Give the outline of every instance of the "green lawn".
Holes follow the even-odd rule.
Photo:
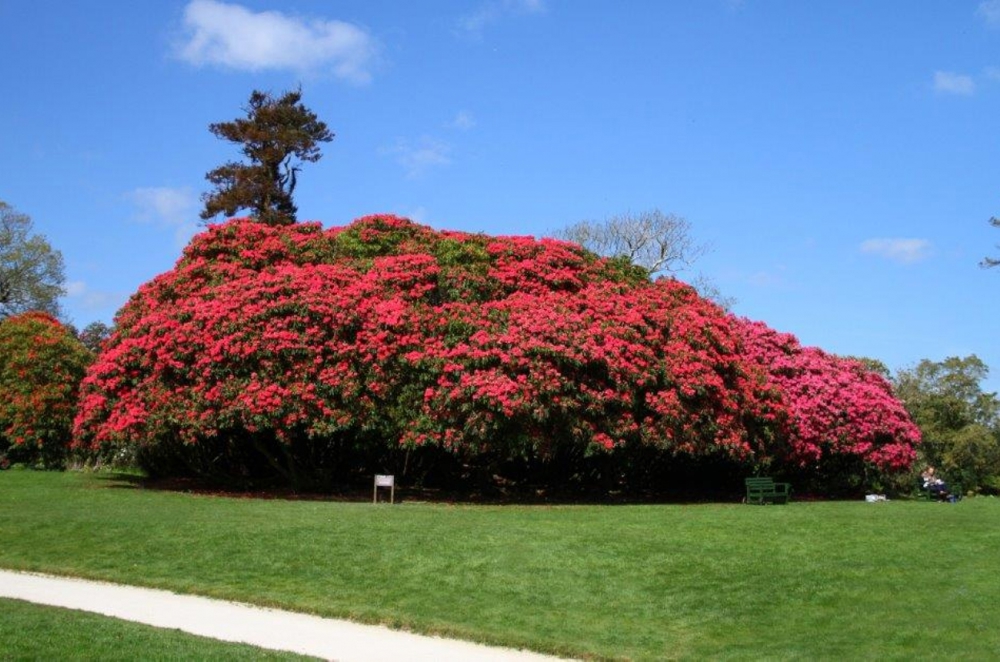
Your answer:
[[[172,630],[166,630],[78,611],[35,605],[15,600],[0,599],[0,660],[93,660],[97,661],[170,660],[309,660],[313,658],[266,650],[247,645],[220,642]]]
[[[612,506],[475,506],[268,501],[211,497],[137,489],[129,483],[101,475],[0,471],[0,566],[81,576],[226,598],[577,656],[643,659],[833,659],[998,659],[1000,650],[1000,500],[981,498],[950,504],[915,502],[828,502],[759,507],[735,504]]]

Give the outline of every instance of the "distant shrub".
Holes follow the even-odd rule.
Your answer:
[[[1000,441],[996,432],[978,424],[971,424],[949,435],[947,448],[943,454],[941,466],[942,472],[951,482],[967,490],[995,494],[1000,493]]]
[[[53,469],[63,466],[71,436],[72,424],[80,382],[93,356],[76,338],[72,332],[46,313],[30,312],[8,318],[0,322],[0,461],[38,465]]]

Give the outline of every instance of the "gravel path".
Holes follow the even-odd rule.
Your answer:
[[[455,662],[494,661],[538,661],[559,659],[534,653],[414,634],[379,626],[368,625],[194,596],[176,594],[165,591],[53,576],[0,570],[0,596],[42,604],[81,610],[227,641],[246,643],[269,649],[284,650],[342,662],[415,661]]]

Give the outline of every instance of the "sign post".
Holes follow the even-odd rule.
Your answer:
[[[376,504],[378,499],[378,487],[390,487],[390,504],[394,504],[394,475],[375,475],[373,497],[373,504]]]

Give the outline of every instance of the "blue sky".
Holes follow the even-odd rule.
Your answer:
[[[1000,389],[999,271],[978,268],[985,255],[1000,256],[1000,233],[986,222],[1000,210],[1000,1],[788,0],[596,1],[592,0],[238,1],[0,0],[2,102],[0,106],[0,198],[26,214],[65,258],[69,293],[63,304],[72,322],[109,321],[140,284],[172,267],[185,243],[199,228],[200,195],[208,189],[203,175],[238,152],[208,133],[207,124],[237,118],[253,88],[281,92],[301,84],[305,101],[336,134],[319,163],[305,166],[296,193],[301,218],[338,226],[369,213],[394,212],[438,228],[543,236],[577,221],[654,208],[686,217],[697,240],[712,246],[687,275],[703,274],[737,302],[733,310],[833,352],[874,357],[897,369],[925,359],[976,353],[995,369],[987,386]]]

